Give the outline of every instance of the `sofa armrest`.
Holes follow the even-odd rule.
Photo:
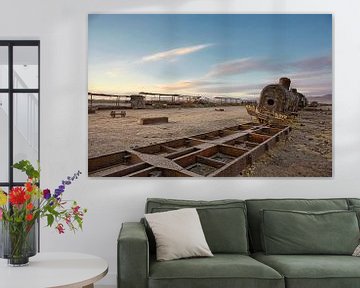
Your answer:
[[[117,244],[118,260],[117,266],[118,280],[118,288],[146,288],[148,285],[149,263],[149,247],[147,235],[143,224],[134,222],[132,223],[123,223],[119,235]]]

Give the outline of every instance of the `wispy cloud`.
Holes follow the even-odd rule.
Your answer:
[[[240,74],[244,74],[249,72],[260,71],[267,71],[272,70],[278,67],[274,65],[269,60],[263,59],[256,59],[249,57],[251,58],[242,58],[222,63],[216,65],[208,72],[207,77],[215,77],[235,75]]]
[[[214,66],[210,70],[205,77],[219,77],[236,75],[243,74],[251,72],[260,72],[287,73],[287,71],[295,71],[298,73],[302,72],[303,74],[310,73],[323,73],[323,71],[331,71],[332,61],[331,56],[329,55],[327,56],[315,57],[303,59],[295,61],[280,63],[274,63],[271,59],[267,59],[263,58],[257,59],[250,57],[237,59],[226,62],[221,63]]]
[[[233,93],[240,94],[244,94],[253,95],[255,91],[260,93],[261,89],[267,84],[265,82],[253,84],[236,84],[229,82],[214,81],[197,80],[193,80],[189,81],[181,81],[173,83],[165,84],[156,86],[163,91],[177,91],[179,92],[188,91],[191,93],[204,93],[212,95],[216,95],[233,94]]]
[[[331,83],[326,84],[326,83],[322,84],[310,84],[303,87],[303,89],[301,89],[301,93],[302,93],[308,96],[322,96],[328,94],[332,94],[332,88]]]
[[[294,78],[293,85],[291,86],[298,88],[298,90],[302,93],[306,95],[307,94],[310,96],[320,96],[326,94],[331,94],[332,88],[332,79],[330,75],[328,77],[324,76],[325,77],[319,77],[304,79],[299,80],[299,79]]]
[[[303,71],[301,72],[287,73],[286,76],[294,81],[317,81],[325,78],[328,79],[330,78],[331,80],[331,71]],[[283,75],[279,74],[278,74],[280,78]]]
[[[170,91],[183,90],[197,88],[202,87],[206,87],[216,85],[220,85],[224,84],[223,82],[215,81],[194,80],[186,80],[184,81],[180,81],[173,83],[164,84],[158,85],[158,88]]]
[[[332,63],[331,56],[324,56],[320,57],[314,57],[280,63],[276,63],[269,59],[262,58],[258,59],[252,58],[242,58],[220,63],[214,66],[202,77],[157,85],[157,88],[163,91],[174,91],[190,93],[204,93],[214,95],[223,95],[230,94],[248,96],[259,95],[261,91],[266,85],[277,82],[279,78],[284,76],[289,77],[292,81],[292,87],[300,89],[299,91],[310,96],[316,96],[331,93],[332,81],[331,72]],[[257,81],[250,81],[253,83],[239,83],[240,78],[236,81],[226,78],[230,76],[248,73],[251,72],[266,72],[264,76],[259,76]]]
[[[326,56],[309,58],[297,61],[288,65],[293,67],[293,73],[286,74],[292,81],[292,86],[297,88],[306,95],[311,96],[320,96],[332,93],[332,61],[331,55]]]
[[[163,60],[173,61],[177,59],[178,57],[193,53],[204,49],[213,45],[214,44],[202,44],[200,45],[190,46],[186,47],[182,47],[153,54],[142,57],[141,61],[144,62],[153,62]]]
[[[326,70],[331,69],[332,65],[332,59],[330,55],[326,56],[309,58],[290,63],[290,65],[294,66],[294,68],[296,68],[302,71],[313,71]]]
[[[201,90],[205,93],[216,94],[241,93],[252,93],[255,91],[259,92],[266,85],[265,83],[261,83],[259,84],[246,84],[240,85],[230,84],[213,87],[205,87]]]
[[[197,79],[187,80],[164,84],[157,86],[161,89],[169,91],[191,91],[199,93],[219,94],[238,93],[259,90],[265,85],[264,82],[253,84],[240,84],[227,81],[219,81],[217,79],[229,76],[248,73],[248,72],[261,71],[271,71],[277,68],[271,62],[265,59],[243,58],[233,60],[221,63],[214,66],[203,76]]]

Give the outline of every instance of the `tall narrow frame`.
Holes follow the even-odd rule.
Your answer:
[[[9,121],[8,126],[8,134],[9,138],[8,145],[8,181],[4,182],[0,182],[0,187],[6,187],[10,190],[13,186],[21,186],[25,184],[22,182],[14,181],[14,174],[12,165],[14,164],[14,94],[19,93],[36,93],[38,96],[38,128],[38,153],[37,157],[40,162],[40,40],[0,40],[0,47],[8,47],[8,88],[0,88],[0,93],[6,93],[8,100],[8,117]],[[14,64],[14,57],[13,53],[14,47],[18,47],[20,46],[37,47],[38,51],[38,72],[38,84],[36,89],[28,88],[24,89],[14,88]],[[38,233],[38,251],[40,246],[40,233]],[[4,165],[1,162],[0,165]]]

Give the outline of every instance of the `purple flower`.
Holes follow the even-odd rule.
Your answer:
[[[54,197],[58,199],[60,195],[65,191],[60,189],[55,189],[54,196]]]
[[[82,174],[79,170],[78,172],[74,173],[73,177],[68,176],[66,179],[67,180],[62,180],[61,185],[59,185],[57,189],[55,189],[54,193],[54,197],[59,200],[61,194],[65,191],[66,185],[70,185],[75,179],[78,179],[78,177],[81,173]]]
[[[43,196],[46,200],[50,198],[51,197],[51,193],[49,189],[44,189],[43,192]]]

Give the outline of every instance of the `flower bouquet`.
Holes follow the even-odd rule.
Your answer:
[[[40,177],[40,169],[35,169],[28,160],[23,160],[13,165],[13,167],[20,170],[26,174],[28,178],[23,187],[12,187],[7,195],[0,187],[0,224],[1,228],[0,249],[0,257],[8,259],[8,264],[16,266],[28,264],[29,257],[36,255],[36,224],[39,218],[45,218],[49,227],[54,227],[60,235],[65,232],[66,226],[71,231],[82,229],[83,219],[86,209],[81,209],[79,205],[74,201],[69,202],[63,199],[63,194],[67,186],[69,185],[80,176],[81,172],[79,171],[72,176],[63,181],[52,193],[49,189],[40,189],[38,185]]]

